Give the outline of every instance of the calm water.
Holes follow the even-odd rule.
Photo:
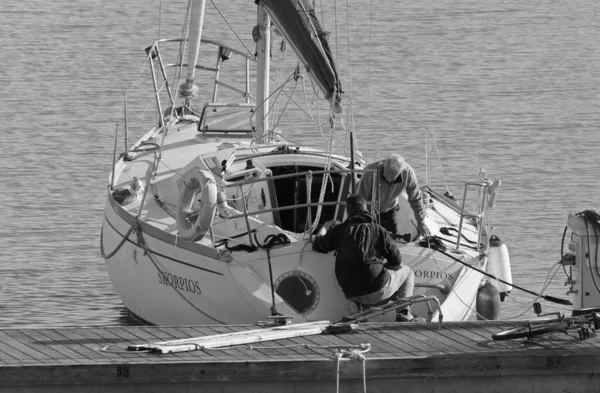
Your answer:
[[[596,0],[552,1],[516,1],[430,0],[402,3],[390,0],[374,0],[357,15],[338,0],[336,13],[324,0],[325,28],[331,31],[346,93],[353,98],[354,125],[361,151],[371,158],[397,151],[406,157],[424,182],[424,126],[435,135],[445,171],[431,175],[432,184],[443,188],[446,183],[459,196],[462,179],[476,179],[481,164],[490,178],[503,179],[499,201],[492,217],[495,232],[509,245],[515,283],[539,292],[551,268],[560,257],[561,238],[568,212],[600,207],[598,178],[600,142],[600,5]],[[0,327],[19,326],[121,325],[131,323],[114,292],[98,248],[108,173],[111,167],[114,130],[124,94],[141,71],[145,47],[158,37],[179,37],[186,1],[179,0],[160,5],[160,1],[59,0],[52,2],[35,0],[26,2],[3,2],[0,6],[1,93],[0,122]],[[254,1],[215,2],[250,48]],[[206,25],[210,38],[222,38],[241,48],[231,31],[221,36],[214,33],[227,28],[208,1]],[[509,319],[526,309],[532,297],[515,290],[503,306],[502,316]],[[559,271],[545,293],[565,298],[564,275]],[[287,134],[294,140],[313,141],[316,131],[291,129]],[[354,44],[344,42],[349,34]]]

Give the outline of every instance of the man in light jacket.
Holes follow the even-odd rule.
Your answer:
[[[373,200],[380,215],[380,224],[387,230],[393,234],[398,234],[397,220],[396,215],[400,208],[398,201],[400,194],[405,191],[410,205],[414,213],[418,233],[417,237],[428,236],[430,232],[424,222],[425,216],[422,194],[420,190],[416,175],[412,167],[400,156],[396,154],[392,154],[386,159],[367,165],[359,183],[357,193],[362,196],[368,201]],[[375,197],[373,197],[373,189],[375,189]],[[377,171],[368,171],[373,169]]]

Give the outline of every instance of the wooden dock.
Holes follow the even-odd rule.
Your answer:
[[[255,329],[254,325],[232,326],[139,327],[96,327],[0,329],[0,392],[247,392],[365,392],[393,392],[405,391],[412,392],[595,392],[600,390],[600,338],[594,335],[586,341],[580,341],[575,333],[546,335],[526,345],[523,340],[496,342],[491,339],[491,334],[515,326],[518,322],[478,322],[444,323],[441,329],[421,323],[402,324],[388,323],[361,324],[356,331],[334,335],[314,335],[243,345],[228,349],[211,349],[160,355],[156,353],[126,351],[127,346],[146,343]]]

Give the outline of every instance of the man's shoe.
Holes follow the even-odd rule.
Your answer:
[[[367,307],[357,302],[348,300],[348,312],[350,316],[355,315],[364,311],[368,308]]]
[[[410,322],[424,322],[427,321],[423,318],[415,316],[409,313],[405,314],[401,313],[397,313],[396,315],[395,322],[399,322],[403,323]]]

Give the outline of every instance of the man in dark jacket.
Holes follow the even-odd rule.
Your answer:
[[[313,242],[313,250],[324,253],[336,250],[335,271],[336,279],[347,299],[365,305],[375,305],[390,298],[397,292],[400,299],[412,296],[414,287],[414,274],[409,267],[403,265],[399,250],[392,241],[391,237],[383,227],[376,223],[374,217],[368,212],[366,201],[361,195],[350,195],[346,201],[346,207],[348,214],[348,219],[343,223],[335,226],[330,222],[325,224],[320,230]],[[403,321],[413,319],[406,308],[400,311],[397,320]]]

